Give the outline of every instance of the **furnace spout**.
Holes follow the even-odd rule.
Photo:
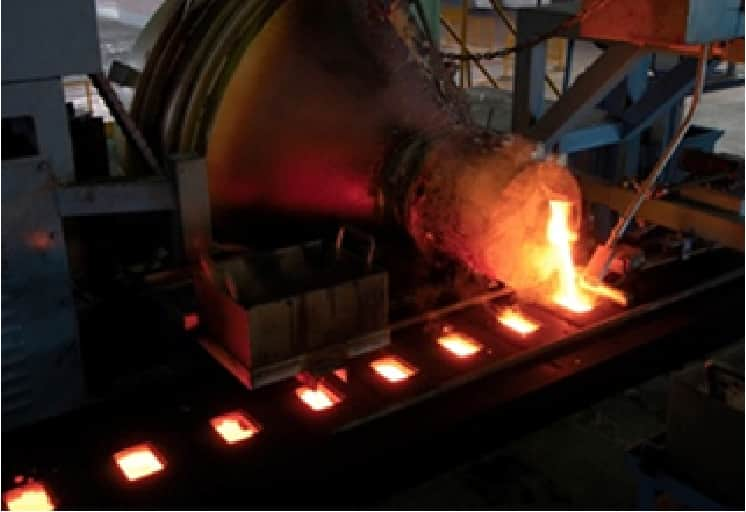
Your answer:
[[[577,232],[580,221],[581,194],[576,180],[569,170],[551,158],[544,160],[535,160],[535,144],[515,136],[499,137],[494,135],[464,136],[433,141],[423,160],[421,169],[408,188],[408,195],[403,205],[405,227],[423,251],[444,253],[461,262],[474,272],[506,283],[528,297],[546,296],[545,289],[554,276],[553,260],[547,234],[551,200],[562,201],[568,204],[571,215],[568,221],[573,232]]]

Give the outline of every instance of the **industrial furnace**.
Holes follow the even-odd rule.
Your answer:
[[[626,18],[615,0],[592,0],[517,11],[516,47],[487,54],[441,52],[432,5],[420,0],[166,0],[143,30],[127,59],[101,70],[93,1],[76,0],[73,7],[53,2],[17,0],[3,6],[3,462],[3,504],[9,508],[161,508],[364,505],[385,494],[572,408],[721,345],[743,339],[743,160],[712,152],[720,131],[692,123],[701,96],[724,83],[717,66],[735,58],[743,35],[743,5],[727,0],[712,2],[705,17],[696,1],[633,2],[653,18],[653,4],[666,4],[672,11],[666,33],[608,22]],[[501,131],[474,116],[474,98],[456,85],[454,66],[516,53],[510,117]],[[550,37],[593,40],[603,51],[552,103],[545,100],[546,43]],[[104,136],[104,124],[66,109],[61,76],[86,74],[115,121]],[[50,27],[46,45],[36,42],[39,27]]]

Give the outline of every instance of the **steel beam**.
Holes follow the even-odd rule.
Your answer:
[[[512,122],[512,131],[518,133],[526,133],[529,129],[544,113],[545,93],[546,55],[546,43],[540,43],[531,48],[518,52],[515,59]],[[543,24],[536,24],[537,17],[533,11],[521,11],[517,13],[517,27],[516,41],[519,45],[542,33]],[[555,15],[556,24],[565,19],[566,15]]]
[[[579,125],[589,111],[593,108],[625,77],[629,69],[645,53],[641,48],[624,44],[620,44],[611,47],[588,68],[583,74],[578,77],[570,88],[527,133],[530,137],[544,142],[548,151],[558,143],[561,137]]]
[[[197,261],[203,256],[209,253],[209,249],[212,242],[212,233],[211,212],[206,164],[205,159],[182,155],[173,157],[170,162],[175,176],[179,210],[179,221],[184,253],[188,261]]]
[[[134,213],[176,210],[176,202],[172,184],[164,179],[152,179],[147,180],[112,182],[64,187],[57,189],[57,201],[61,216],[66,217],[74,217],[126,213]]]
[[[618,123],[609,122],[576,129],[565,134],[559,139],[557,150],[561,153],[572,153],[618,143],[622,138],[622,125]]]
[[[744,219],[740,216],[687,203],[664,200],[648,200],[641,205],[636,217],[674,230],[693,233],[705,239],[718,242],[724,246],[744,251]],[[589,177],[580,177],[580,183],[584,199],[592,203],[602,204],[618,212],[624,211],[637,195],[635,191],[612,186]]]
[[[700,185],[688,185],[680,188],[679,193],[682,197],[714,207],[744,217],[744,198],[741,196],[707,188]]]
[[[697,64],[695,59],[686,59],[664,74],[650,86],[640,100],[628,108],[622,116],[622,120],[626,127],[627,132],[625,136],[629,138],[637,135],[650,126],[664,113],[670,110],[691,92],[695,79]]]
[[[432,37],[435,44],[439,46],[440,40],[440,24],[441,0],[420,0],[425,18],[424,22],[428,25]]]

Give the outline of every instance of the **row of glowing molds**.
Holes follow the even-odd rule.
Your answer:
[[[163,471],[166,466],[166,458],[150,443],[142,443],[127,448],[114,454],[114,461],[125,478],[132,483]],[[4,493],[3,499],[8,510],[14,511],[29,510],[54,510],[54,502],[49,492],[41,482],[30,479],[24,483],[20,476],[16,481],[18,486]],[[252,438],[261,431],[261,426],[257,421],[243,411],[233,411],[211,419],[210,423],[214,431],[226,444],[236,444]],[[407,380],[417,373],[418,369],[398,356],[386,355],[372,361],[369,366],[381,378],[391,383],[399,383]],[[341,396],[324,383],[318,383],[315,388],[304,384],[296,389],[296,396],[313,411],[322,411],[333,407],[342,401]],[[483,345],[474,339],[449,327],[445,327],[437,342],[440,346],[458,358],[468,358],[482,351]],[[539,330],[539,324],[524,315],[516,309],[508,308],[499,313],[497,319],[500,324],[521,335],[527,335]]]

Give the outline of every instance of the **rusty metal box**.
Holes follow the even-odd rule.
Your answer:
[[[293,376],[302,371],[318,371],[332,369],[349,357],[383,346],[389,342],[388,321],[388,277],[385,271],[374,266],[371,257],[367,260],[330,243],[315,241],[266,253],[241,254],[216,261],[203,261],[195,280],[201,318],[209,337],[203,341],[203,346],[247,387],[254,388]]]
[[[656,46],[684,45],[732,39],[744,36],[744,13],[742,0],[625,0],[606,2],[582,21],[580,28],[581,37],[619,41]],[[591,8],[599,0],[583,0],[583,8]]]

